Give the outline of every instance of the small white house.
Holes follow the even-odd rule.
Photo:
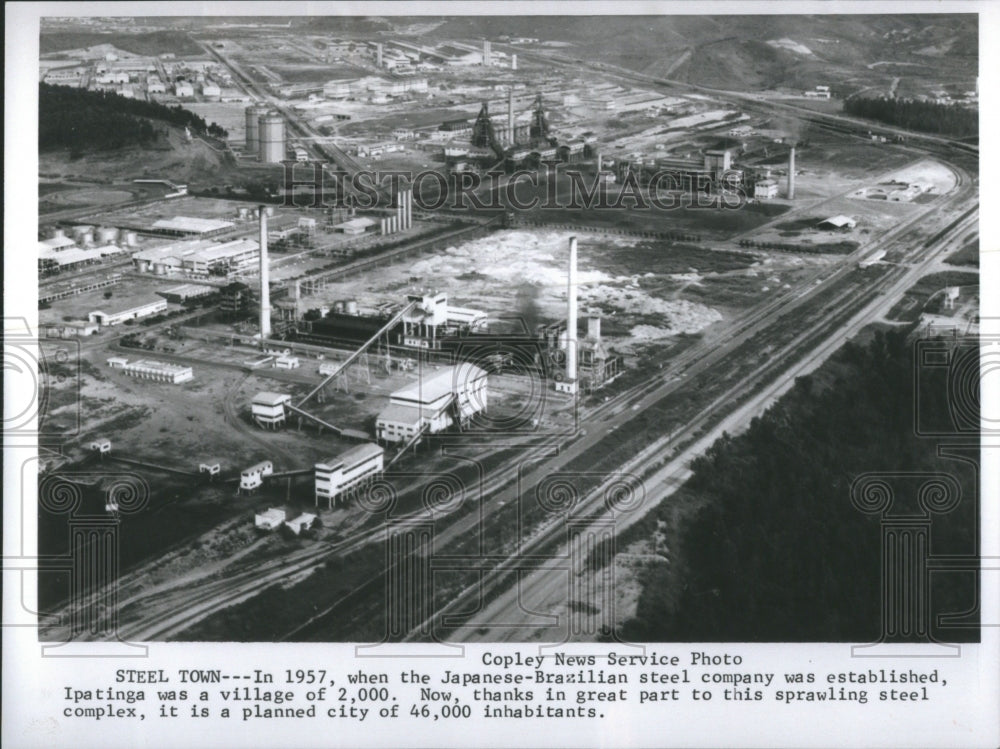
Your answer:
[[[111,443],[109,439],[99,439],[92,442],[90,446],[90,450],[105,454],[111,451]]]
[[[299,535],[304,530],[309,530],[311,527],[317,516],[315,514],[307,513],[302,513],[302,514],[286,523],[288,527],[295,535]]]
[[[299,368],[300,364],[299,358],[294,356],[280,356],[275,359],[273,364],[274,368],[290,370]]]
[[[265,512],[255,514],[255,527],[263,530],[272,531],[278,528],[285,522],[286,514],[284,510],[272,508],[268,508]]]

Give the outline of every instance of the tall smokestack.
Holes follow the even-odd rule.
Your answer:
[[[566,376],[571,392],[575,391],[575,386],[577,375],[577,239],[574,235],[569,241],[569,259],[567,312]]]
[[[483,66],[490,66],[491,62],[491,44],[489,40],[484,40],[483,44],[482,61]]]
[[[258,209],[259,221],[260,269],[260,328],[262,345],[271,334],[270,317],[271,311],[269,297],[269,262],[267,248],[267,241],[268,235],[266,206],[260,205]]]
[[[383,45],[380,43],[376,43],[376,65],[379,69],[383,67]]]
[[[517,68],[517,56],[518,55],[514,54],[511,57],[511,70],[516,72]]]
[[[793,145],[790,149],[789,155],[788,170],[787,197],[789,200],[794,199],[795,179],[795,146]]]
[[[513,85],[508,91],[507,133],[510,144],[514,145],[516,141],[515,137],[514,124],[513,101]]]

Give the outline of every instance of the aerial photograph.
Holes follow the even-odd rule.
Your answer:
[[[38,638],[48,646],[78,642],[345,642],[362,644],[744,642],[959,643],[980,641],[979,303],[979,18],[974,14],[901,15],[45,17],[41,22],[38,80],[38,322],[45,378],[37,468],[38,496]]]

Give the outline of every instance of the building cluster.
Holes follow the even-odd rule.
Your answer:
[[[313,528],[317,515],[310,513],[302,513],[290,520],[287,519],[287,513],[284,509],[274,508],[269,508],[263,512],[255,513],[254,523],[255,527],[263,531],[274,531],[284,526],[297,536],[304,531]]]
[[[372,103],[385,103],[391,99],[405,97],[410,95],[427,93],[429,88],[427,79],[420,77],[397,79],[391,79],[374,76],[366,76],[357,78],[332,80],[323,85],[322,90],[324,98],[336,100],[360,100]]]
[[[65,229],[57,228],[53,230],[52,236],[38,241],[38,269],[41,276],[49,276],[62,272],[77,270],[87,266],[103,262],[127,252],[136,242],[135,233],[119,232],[116,228],[85,226],[72,227],[72,237],[67,235]]]
[[[239,101],[244,96],[235,86],[233,79],[225,68],[212,60],[195,58],[179,60],[169,53],[158,56],[135,55],[104,45],[92,50],[107,50],[96,54],[97,60],[87,51],[63,60],[43,60],[44,72],[43,81],[50,84],[114,93],[124,97],[148,100],[191,99],[199,98],[206,101]]]
[[[184,240],[153,248],[138,251],[131,256],[135,271],[167,276],[185,276],[205,279],[210,278],[227,279],[255,267],[259,261],[260,249],[258,241],[246,237],[222,242],[206,239],[196,239]]]

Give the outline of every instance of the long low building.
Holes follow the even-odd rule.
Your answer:
[[[192,367],[160,361],[144,359],[131,362],[122,357],[110,357],[107,363],[111,368],[120,369],[127,375],[141,379],[145,379],[173,384],[177,384],[192,380],[194,375]]]
[[[441,432],[456,424],[465,425],[475,414],[486,411],[488,396],[488,376],[486,371],[468,362],[464,362],[421,376],[418,381],[391,393],[389,406],[380,413],[376,420],[376,436],[381,441],[391,443],[405,443],[424,432],[431,434]]]
[[[88,322],[97,323],[103,327],[122,324],[129,320],[133,320],[165,312],[169,308],[166,299],[157,299],[137,306],[114,312],[107,312],[100,310],[91,311],[88,316]]]
[[[318,507],[321,499],[325,500],[329,509],[343,501],[349,496],[375,480],[383,472],[384,458],[384,451],[381,446],[371,443],[364,443],[328,460],[315,464],[315,500]]]

